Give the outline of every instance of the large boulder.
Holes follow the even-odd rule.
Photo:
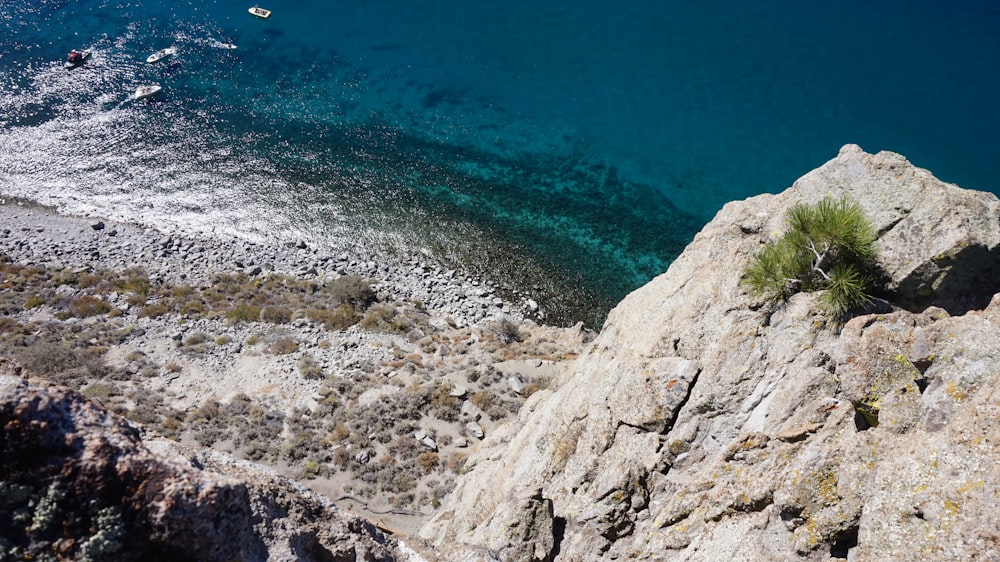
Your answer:
[[[611,312],[600,335],[577,361],[575,372],[558,390],[537,392],[525,404],[516,421],[492,431],[438,514],[420,532],[438,548],[470,553],[489,547],[520,509],[541,541],[552,535],[555,560],[651,559],[664,560],[824,560],[852,555],[852,560],[1000,558],[1000,536],[987,513],[997,508],[1000,386],[1000,302],[990,300],[1000,285],[996,257],[1000,231],[1000,205],[994,196],[947,185],[893,153],[868,154],[849,144],[835,158],[779,195],[764,195],[726,205],[663,275],[631,294]],[[747,262],[766,242],[780,235],[786,210],[795,203],[818,201],[826,196],[850,196],[864,207],[879,233],[880,265],[886,275],[885,299],[895,305],[895,313],[862,316],[840,326],[821,313],[818,294],[799,294],[777,308],[750,297],[739,283]],[[552,501],[551,524],[524,511],[536,509],[526,496]]]

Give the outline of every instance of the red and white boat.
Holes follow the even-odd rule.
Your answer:
[[[86,59],[90,57],[92,51],[86,50],[77,50],[73,49],[68,55],[64,66],[68,69],[72,69],[83,64]]]

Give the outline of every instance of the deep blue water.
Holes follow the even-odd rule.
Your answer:
[[[264,21],[248,14],[249,3],[226,0],[159,2],[144,0],[0,0],[0,194],[33,198],[73,212],[252,237],[304,238],[333,250],[364,248],[403,254],[421,250],[537,296],[558,321],[600,317],[622,296],[664,270],[699,228],[727,201],[784,189],[801,175],[836,155],[844,143],[903,153],[914,163],[964,187],[995,192],[1000,124],[1000,5],[987,1],[769,2],[716,1],[437,2],[276,0],[263,4],[274,16]],[[75,47],[94,51],[87,64],[70,72],[61,67],[65,53]],[[136,85],[152,81],[165,88],[151,103],[128,100]],[[144,63],[147,54],[173,44],[179,54],[155,66]]]

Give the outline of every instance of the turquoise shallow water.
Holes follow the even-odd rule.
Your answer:
[[[995,191],[1000,53],[1000,8],[989,2],[770,2],[594,2],[439,2],[281,0],[262,4],[275,13],[267,22],[248,15],[246,3],[225,0],[174,2],[84,0],[35,2],[1,0],[0,5],[0,192],[55,203],[70,211],[256,237],[302,238],[336,249],[358,245],[401,253],[423,250],[535,295],[559,322],[585,317],[595,324],[620,297],[664,270],[697,230],[727,201],[780,190],[851,142],[871,151],[892,150],[962,187]],[[156,81],[165,89],[151,104],[126,99],[136,84]],[[72,47],[93,49],[87,65],[67,73],[60,62]],[[145,64],[146,55],[169,44],[178,47],[178,55],[158,65]]]

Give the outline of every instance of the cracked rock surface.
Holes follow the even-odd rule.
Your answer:
[[[551,560],[830,560],[1000,559],[1000,535],[994,517],[1000,501],[1000,297],[993,297],[1000,289],[1000,202],[992,195],[947,185],[893,153],[868,154],[849,144],[832,161],[802,177],[785,192],[727,204],[664,274],[627,297],[612,313],[563,385],[531,396],[515,421],[491,433],[436,516],[420,532],[442,551],[472,559],[515,559],[511,545],[536,538],[532,551],[516,550],[518,559]],[[796,203],[813,203],[828,195],[853,197],[864,208],[878,232],[879,264],[889,278],[881,295],[892,312],[858,316],[839,326],[820,313],[819,294],[798,294],[777,308],[751,298],[740,286],[741,272],[760,247],[781,234],[785,210]]]

